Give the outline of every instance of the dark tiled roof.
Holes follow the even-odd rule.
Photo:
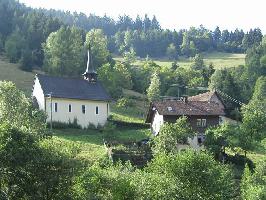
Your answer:
[[[190,115],[188,116],[197,115],[224,115],[224,111],[223,110],[218,104],[214,102],[196,101],[186,101],[188,102],[181,101],[166,100],[162,101],[154,102],[153,105],[158,111],[160,115]]]
[[[189,97],[188,98],[189,101],[201,101],[210,102],[214,102],[218,103],[222,108],[223,106],[223,109],[225,109],[225,105],[223,100],[220,96],[216,91],[211,91],[207,92],[197,95]]]
[[[166,115],[179,116],[183,115],[188,116],[216,116],[225,115],[224,111],[224,107],[220,106],[219,104],[215,102],[201,101],[188,101],[186,102],[178,100],[163,100],[161,101],[153,102],[150,106],[148,114],[146,119],[146,123],[150,123],[154,114],[155,110],[157,110],[160,115]]]
[[[48,96],[52,91],[52,95],[53,97],[64,98],[77,99],[88,100],[92,100],[107,101],[111,100],[111,98],[103,87],[101,83],[98,81],[95,83],[91,83],[86,80],[74,78],[69,78],[57,77],[39,74],[36,75],[40,83],[45,96]]]

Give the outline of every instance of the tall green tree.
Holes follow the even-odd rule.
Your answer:
[[[160,79],[157,73],[156,72],[152,75],[150,85],[148,89],[147,90],[148,99],[151,101],[158,100],[160,96]]]
[[[169,59],[175,59],[175,61],[178,57],[177,50],[174,44],[173,43],[169,44],[169,45],[166,50],[166,54]]]
[[[44,61],[45,69],[48,73],[61,76],[79,76],[85,69],[85,65],[83,45],[82,34],[80,30],[74,27],[70,28],[71,27],[61,27],[58,31],[50,34],[46,41],[43,45],[44,54],[45,58]]]
[[[266,182],[265,178],[266,174],[265,168],[266,170],[266,160],[261,160],[257,165],[255,169],[255,171],[253,174],[249,169],[247,165],[246,166],[242,177],[241,184],[241,195],[242,199],[249,200],[258,200],[265,199],[266,197]]]
[[[85,46],[88,50],[89,44],[91,45],[92,62],[96,69],[100,67],[108,61],[108,56],[109,58],[110,54],[107,48],[107,37],[106,37],[101,29],[92,29],[92,30],[88,32],[86,36]]]
[[[18,62],[21,57],[22,51],[26,44],[25,45],[25,40],[21,33],[17,30],[18,31],[13,32],[7,39],[5,43],[5,51],[10,62],[14,63]]]

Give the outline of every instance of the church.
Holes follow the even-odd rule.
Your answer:
[[[90,49],[88,52],[88,59],[86,71],[83,75],[83,79],[75,78],[58,77],[40,74],[36,74],[33,87],[32,97],[36,104],[38,105],[39,109],[45,111],[47,115],[47,122],[53,121],[54,122],[58,122],[67,123],[76,121],[82,128],[86,128],[92,124],[95,126],[103,126],[107,121],[110,111],[110,107],[109,105],[111,98],[102,85],[97,79],[97,74],[91,62]]]

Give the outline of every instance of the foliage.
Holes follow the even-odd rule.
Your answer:
[[[33,62],[32,53],[29,48],[24,48],[26,49],[23,49],[20,62],[21,62],[21,64],[20,68],[23,70],[27,71],[31,71],[33,66]]]
[[[241,101],[240,88],[240,87],[234,78],[229,70],[224,68],[225,69],[215,70],[215,71],[213,75],[211,76],[210,81],[209,88],[213,90],[217,89],[230,96],[231,97]],[[230,108],[235,107],[235,106],[232,101],[230,101],[226,100],[226,106]]]
[[[148,89],[147,90],[147,94],[149,101],[154,101],[159,99],[160,95],[160,79],[157,73],[156,72],[152,75],[150,85]]]
[[[122,87],[124,88],[131,89],[132,85],[131,75],[129,71],[124,64],[120,63],[116,63],[115,66],[111,66],[110,64],[106,64],[102,66],[102,67],[98,69],[99,79],[101,80],[105,87],[113,97],[117,97],[121,96],[122,92]]]
[[[98,165],[94,165],[84,172],[82,176],[78,177],[76,181],[75,187],[75,192],[77,195],[77,199],[134,199],[135,195],[134,188],[130,184],[129,174],[131,169],[129,165],[125,166],[121,165],[107,167],[107,169],[103,169]]]
[[[243,140],[243,144],[245,148],[242,148],[248,150],[255,146],[251,144],[255,142],[256,141],[260,141],[266,137],[265,129],[266,125],[266,114],[265,107],[266,109],[266,104],[265,100],[261,101],[257,101],[251,102],[243,108],[243,123],[240,128],[241,128],[242,133],[243,133],[240,138]]]
[[[232,173],[229,167],[216,162],[210,155],[202,152],[186,151],[178,154],[172,155],[158,154],[150,164],[147,169],[148,172],[152,172],[158,174],[165,177],[169,180],[169,179],[174,178],[176,187],[178,188],[174,196],[177,196],[177,199],[187,199],[191,200],[195,199],[231,199],[234,195],[234,183]],[[169,199],[173,199],[172,195]]]
[[[26,129],[30,132],[42,136],[45,134],[45,121],[46,117],[43,112],[35,109],[31,103],[20,90],[17,89],[13,83],[9,82],[0,82],[0,121],[5,122],[19,129]]]
[[[266,76],[262,76],[257,79],[254,89],[254,92],[252,97],[252,101],[265,101],[266,95]]]
[[[43,46],[45,59],[44,61],[45,69],[48,73],[61,76],[66,75],[71,76],[75,76],[80,75],[85,66],[84,62],[83,53],[83,43],[81,31],[79,29],[72,27],[73,28],[67,27],[61,27],[58,31],[50,34]]]
[[[23,47],[24,47],[25,43],[25,39],[22,37],[20,32],[19,31],[15,31],[17,32],[12,33],[7,39],[5,43],[5,51],[10,61],[10,62],[14,63],[18,62],[21,56]]]
[[[123,97],[123,98],[118,99],[116,104],[118,108],[125,108],[133,106],[134,103],[133,102],[131,99]]]
[[[177,145],[181,143],[182,144],[187,143],[188,136],[189,137],[193,137],[194,135],[192,130],[189,126],[187,122],[187,118],[185,117],[181,117],[174,123],[164,123],[162,127],[160,129],[160,133],[155,137],[153,141],[154,143],[152,149],[154,154],[156,155],[161,153],[168,154],[174,154],[178,152],[178,150]]]
[[[241,195],[243,199],[250,200],[256,200],[265,199],[266,197],[266,182],[265,178],[266,174],[265,168],[266,169],[266,160],[259,162],[256,168],[254,173],[252,174],[247,165],[246,166],[242,177],[241,186]]]
[[[125,63],[130,64],[134,64],[132,63],[136,62],[136,53],[133,48],[130,48],[130,51],[124,52],[123,58]]]
[[[172,43],[170,44],[169,45],[166,50],[166,55],[167,55],[169,59],[173,59],[177,60],[178,57],[176,48],[174,44]]]
[[[232,128],[233,127],[228,124],[227,123],[222,125],[221,126],[209,128],[205,133],[206,134],[206,138],[204,142],[204,146],[205,145],[207,150],[212,153],[215,157],[215,158],[219,158],[219,157],[222,152],[225,153],[224,151],[225,147],[228,147],[228,143],[227,138],[231,131]]]
[[[85,47],[88,48],[89,45],[91,45],[91,49],[92,61],[90,62],[94,63],[92,65],[96,67],[94,68],[98,68],[100,67],[108,61],[109,52],[107,48],[107,37],[106,37],[101,29],[91,29],[86,35]]]
[[[65,199],[70,197],[70,190],[71,178],[74,174],[72,172],[76,163],[71,157],[71,156],[75,155],[70,146],[66,146],[58,143],[55,144],[48,139],[40,141],[37,137],[30,132],[13,128],[9,125],[1,123],[0,128],[0,152],[1,158],[0,165],[1,179],[0,190],[4,192],[8,199],[16,199],[20,198],[33,199]]]
[[[76,119],[75,117],[73,121],[70,121],[69,119],[68,123],[61,122],[57,121],[53,121],[52,126],[53,128],[58,129],[64,129],[71,128],[80,129],[82,128],[78,123],[77,117]],[[47,124],[47,127],[50,127],[50,124]]]

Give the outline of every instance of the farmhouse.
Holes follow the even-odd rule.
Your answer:
[[[35,101],[40,109],[45,111],[48,117],[46,121],[53,121],[67,123],[76,121],[81,127],[85,128],[92,124],[95,126],[102,125],[106,123],[110,111],[109,104],[111,99],[102,85],[97,79],[97,74],[94,70],[91,64],[90,59],[90,55],[88,52],[88,58],[87,69],[83,75],[83,79],[73,78],[57,77],[39,74],[36,75],[33,88],[32,96]]]
[[[211,126],[215,126],[221,123],[221,119],[225,114],[224,109],[225,109],[224,105],[218,95],[215,91],[210,91],[212,92],[207,92],[200,95],[189,97],[185,97],[180,100],[172,99],[168,99],[157,101],[151,103],[149,109],[146,119],[146,123],[151,123],[151,130],[154,135],[159,134],[161,126],[166,122],[174,123],[179,117],[183,116],[187,116],[188,121],[193,129],[197,134],[198,136],[189,141],[195,146],[201,144],[204,139],[204,134],[206,129]]]

